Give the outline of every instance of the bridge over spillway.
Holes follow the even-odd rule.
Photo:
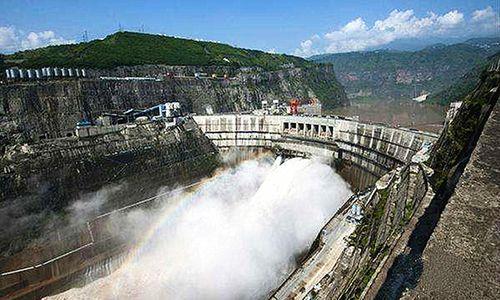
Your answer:
[[[335,116],[317,117],[282,115],[250,115],[228,114],[220,115],[194,116],[194,118],[202,130],[221,150],[231,148],[262,148],[271,149],[281,153],[299,156],[317,156],[329,158],[336,163],[337,171],[357,189],[363,189],[371,185],[379,178],[389,171],[410,161],[412,156],[421,149],[431,144],[436,139],[438,135],[411,129],[390,127],[378,124],[370,124]]]

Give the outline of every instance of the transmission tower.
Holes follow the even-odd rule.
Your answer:
[[[82,41],[84,42],[88,42],[88,34],[87,30],[84,30],[82,37]]]

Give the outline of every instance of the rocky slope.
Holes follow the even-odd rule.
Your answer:
[[[127,126],[116,132],[85,138],[70,137],[50,140],[42,143],[8,146],[4,155],[0,157],[0,251],[0,257],[17,252],[29,243],[36,245],[35,239],[42,230],[49,231],[60,226],[65,227],[64,221],[73,213],[70,206],[78,199],[85,207],[78,207],[79,215],[75,222],[82,222],[87,217],[121,207],[155,195],[160,187],[178,183],[185,183],[209,175],[218,165],[218,152],[214,145],[201,132],[193,120],[189,119],[184,124],[171,128],[166,128],[162,122],[141,125]],[[0,259],[0,269],[4,270]]]
[[[448,45],[435,45],[416,52],[402,51],[390,51],[380,50],[374,51],[319,55],[310,58],[313,62],[332,63],[340,81],[345,87],[350,98],[370,100],[410,99],[421,94],[438,92],[446,88],[471,70],[488,63],[488,57],[500,50],[500,39],[496,38],[488,39],[473,39],[460,44]],[[444,101],[446,105],[450,101],[457,101],[452,99]]]
[[[265,71],[259,68],[219,69],[219,73],[226,70],[234,76],[227,80],[221,79],[196,79],[192,77],[166,77],[158,81],[124,80],[102,80],[97,77],[103,75],[157,76],[165,74],[167,70],[173,70],[180,74],[192,74],[194,69],[210,71],[217,67],[205,68],[153,66],[123,67],[107,71],[93,71],[94,78],[75,80],[61,80],[11,83],[0,86],[0,113],[9,123],[3,122],[1,126],[9,128],[0,134],[3,140],[15,140],[16,134],[23,134],[32,141],[44,137],[57,137],[70,135],[78,121],[85,117],[92,119],[104,112],[121,111],[132,108],[145,108],[169,101],[179,101],[184,111],[197,113],[239,111],[251,110],[259,107],[262,100],[271,101],[275,99],[286,101],[293,97],[298,97],[303,99],[318,98],[326,108],[348,104],[343,88],[337,83],[332,67],[327,65],[321,65],[304,68],[291,68],[274,71]]]
[[[499,233],[500,197],[500,146],[498,142],[498,133],[500,129],[500,108],[497,103],[489,118],[468,164],[447,204],[422,256],[422,267],[423,271],[414,290],[409,293],[409,297],[445,299],[445,298],[460,299],[496,299],[500,293],[498,263],[500,259],[500,237]]]
[[[390,268],[386,279],[377,295],[379,299],[395,299],[405,295],[412,299],[416,297],[442,299],[446,298],[455,299],[469,298],[478,299],[494,299],[498,292],[498,246],[498,170],[498,99],[500,92],[500,60],[496,59],[482,75],[479,84],[465,99],[458,113],[443,131],[439,139],[433,148],[430,156],[429,165],[434,171],[431,181],[436,194],[413,230],[404,253],[399,254]]]

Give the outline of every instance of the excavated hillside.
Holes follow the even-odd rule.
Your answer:
[[[500,274],[498,263],[500,259],[499,211],[500,203],[500,149],[498,141],[500,127],[498,99],[500,94],[500,55],[495,55],[488,71],[482,73],[481,82],[475,90],[465,98],[463,107],[442,136],[434,151],[432,166],[441,172],[436,173],[435,184],[439,196],[437,206],[443,209],[441,215],[422,255],[419,278],[409,281],[417,286],[408,295],[423,298],[456,299],[497,299],[500,292],[498,281]]]
[[[144,108],[170,101],[180,102],[184,112],[194,113],[248,111],[260,107],[261,101],[279,100],[285,102],[295,97],[307,102],[314,97],[327,109],[349,104],[343,88],[338,82],[332,66],[327,64],[316,64],[301,58],[282,54],[272,54],[261,51],[236,48],[229,45],[156,35],[127,32],[120,32],[102,39],[80,44],[53,46],[20,52],[0,57],[0,141],[11,143],[36,141],[40,139],[69,136],[73,131],[76,123],[85,118],[91,121],[101,113],[123,111],[132,108]],[[56,67],[86,68],[86,78],[51,78],[43,80],[6,80],[3,68],[29,68]],[[148,77],[150,80],[113,80],[108,77]],[[199,78],[195,78],[194,73],[205,74]],[[213,73],[218,78],[210,78]]]
[[[232,72],[233,76],[229,79],[213,79],[207,78],[197,79],[191,76],[197,70],[211,71],[215,68],[154,66],[123,67],[111,70],[102,70],[89,72],[94,78],[11,83],[0,86],[0,116],[11,123],[0,123],[0,140],[3,132],[4,139],[16,134],[24,134],[31,140],[65,136],[73,131],[76,123],[84,117],[92,119],[105,112],[123,111],[132,108],[144,108],[170,101],[180,101],[183,111],[197,113],[246,111],[258,108],[263,100],[271,101],[275,100],[288,101],[292,96],[304,99],[319,98],[325,108],[346,105],[347,101],[343,88],[337,83],[332,67],[327,65],[299,68],[291,68],[269,72],[258,68],[219,68],[219,72]],[[160,80],[99,80],[100,75],[157,76],[165,74],[169,70],[173,70],[180,74],[189,74],[190,76],[167,77]]]
[[[498,281],[500,274],[499,266],[500,258],[500,221],[498,217],[500,213],[500,147],[498,139],[500,130],[500,107],[496,104],[472,154],[469,162],[444,210],[423,254],[422,261],[422,273],[415,289],[412,293],[422,298],[481,299],[496,299],[500,293],[500,288]]]

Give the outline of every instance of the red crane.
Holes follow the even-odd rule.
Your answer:
[[[299,100],[295,98],[290,101],[290,111],[292,115],[296,115],[298,114]]]

